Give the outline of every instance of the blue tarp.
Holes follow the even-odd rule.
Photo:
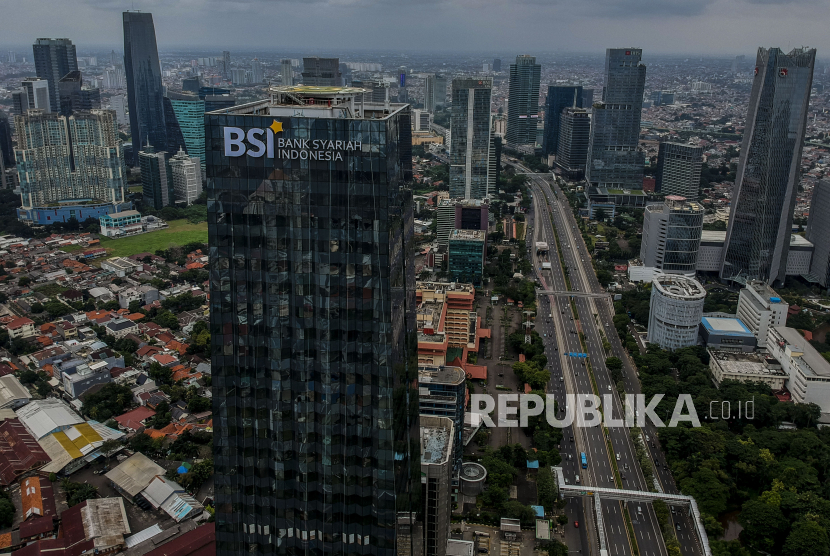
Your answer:
[[[544,517],[544,507],[542,506],[537,506],[531,505],[530,507],[535,511],[536,515],[536,517]]]
[[[532,469],[538,469],[539,467],[539,463],[537,459],[537,461],[533,461],[527,460],[527,468]]]

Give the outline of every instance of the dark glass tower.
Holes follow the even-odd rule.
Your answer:
[[[76,48],[70,39],[64,38],[57,39],[39,38],[33,46],[33,52],[37,77],[48,80],[49,88],[49,101],[51,112],[60,112],[59,81],[70,72],[78,70]]]
[[[137,164],[137,153],[148,143],[158,151],[163,151],[168,147],[167,132],[165,122],[162,80],[152,13],[123,12],[125,66],[130,124],[133,148],[133,164]]]
[[[490,192],[492,181],[490,158],[491,143],[490,138],[490,112],[492,88],[492,78],[461,78],[452,80],[452,97],[449,194],[451,198],[484,199]]]
[[[556,163],[570,179],[579,179],[584,175],[589,144],[591,124],[589,114],[585,109],[577,108],[567,108],[559,115],[560,123]]]
[[[411,195],[410,115],[408,105],[361,103],[362,88],[272,87],[271,98],[205,115],[210,268],[217,555],[422,555],[423,539],[418,408],[414,272],[411,257],[415,252]]]
[[[588,162],[586,168],[586,178],[591,184],[614,189],[642,189],[644,156],[638,148],[646,67],[641,63],[642,49],[606,49],[605,83],[602,102],[593,104]]]
[[[545,108],[545,118],[542,150],[544,155],[556,154],[559,145],[561,115],[564,108],[583,108],[583,86],[548,86]]]
[[[536,141],[536,131],[538,119],[538,107],[541,65],[537,64],[535,57],[527,55],[521,55],[516,57],[516,63],[510,65],[510,71],[506,141],[510,145],[534,145]]]
[[[816,53],[815,49],[795,49],[786,55],[778,48],[759,48],[732,202],[720,278],[741,283],[751,279],[763,280],[769,284],[782,283],[785,278],[794,210]]]

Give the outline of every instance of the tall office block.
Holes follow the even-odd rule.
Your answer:
[[[222,74],[225,79],[227,79],[230,77],[231,65],[230,51],[223,51],[222,58]]]
[[[490,176],[489,158],[490,154],[490,108],[492,88],[492,78],[455,78],[452,84],[453,92],[451,122],[450,127],[452,139],[450,147],[450,181],[449,190],[451,198],[482,199],[489,194]]]
[[[557,154],[561,125],[561,114],[565,108],[582,108],[583,94],[582,86],[548,86],[545,110],[544,132],[542,146],[543,155]]]
[[[806,233],[806,239],[815,245],[811,261],[810,273],[815,280],[825,288],[830,287],[830,182],[821,179],[814,187],[811,202]]]
[[[59,94],[59,110],[61,114],[67,116],[78,110],[89,110],[101,108],[100,90],[96,88],[91,89],[82,87],[82,77],[80,71],[72,71],[66,75],[58,82]]]
[[[12,92],[11,96],[12,102],[12,106],[11,113],[14,115],[23,115],[29,108],[28,96],[26,91],[22,88]]]
[[[118,125],[129,125],[129,120],[127,116],[126,108],[127,101],[124,95],[114,95],[110,97],[110,109],[115,110]]]
[[[457,201],[453,199],[442,199],[436,209],[436,238],[439,245],[444,246],[448,244],[450,234],[455,229],[456,213],[455,208]]]
[[[204,125],[205,101],[196,96],[169,92],[165,99],[165,104],[169,103],[169,109],[166,115],[165,120],[168,127],[168,152],[176,152],[183,147],[188,155],[199,159],[201,168],[205,168],[205,129]],[[173,138],[181,140],[173,145]]]
[[[15,159],[14,148],[12,140],[12,131],[11,122],[7,114],[0,109],[0,158],[2,158],[5,169],[15,166]]]
[[[202,191],[201,167],[202,161],[197,157],[190,156],[183,150],[179,150],[177,154],[170,158],[169,162],[173,184],[175,203],[189,206],[198,198]]]
[[[446,556],[451,518],[450,496],[453,465],[454,438],[455,434],[453,421],[446,417],[421,415],[419,419],[421,443],[421,462],[420,469],[424,491],[424,556]]]
[[[703,149],[699,146],[672,142],[661,142],[659,146],[655,191],[667,195],[676,195],[696,200],[699,196]]]
[[[580,108],[566,108],[560,115],[560,120],[556,164],[570,179],[579,179],[584,176],[589,147],[591,123],[588,111]]]
[[[289,59],[281,59],[281,68],[282,86],[293,86],[293,70],[292,61]]]
[[[642,49],[607,49],[605,65],[605,83],[602,102],[593,104],[588,163],[586,167],[586,180],[594,185],[616,189],[642,189],[644,155],[638,148],[646,67],[641,63]]]
[[[583,88],[583,95],[582,106],[590,111],[593,104],[594,94],[594,88]]]
[[[452,231],[456,229],[463,230],[479,230],[488,231],[489,204],[485,201],[473,199],[442,199],[436,210],[437,221],[436,234],[439,245],[447,245]]]
[[[35,41],[33,48],[35,67],[37,76],[48,81],[49,85],[49,101],[50,111],[57,113],[60,109],[60,103],[58,82],[70,72],[78,70],[78,65],[75,46],[70,39],[62,38],[56,39],[40,38]]]
[[[539,91],[541,70],[541,65],[537,64],[535,56],[521,55],[516,57],[516,63],[510,65],[510,72],[507,127],[505,139],[509,145],[535,145],[537,132]]]
[[[339,68],[339,58],[330,58],[308,57],[303,59],[302,84],[309,86],[340,86],[342,75]]]
[[[47,112],[52,112],[50,86],[47,80],[40,78],[25,78],[21,84],[26,100],[26,105],[24,108],[21,101],[21,115],[28,109],[38,109]],[[58,110],[53,111],[58,113]]]
[[[147,145],[138,154],[141,177],[143,202],[157,210],[173,205],[175,200],[175,192],[172,172],[168,159],[168,153],[164,151],[156,152],[152,145]]]
[[[683,197],[668,195],[662,204],[647,205],[644,216],[640,258],[643,266],[667,274],[681,274],[694,277],[696,270],[698,254],[702,233],[704,209],[697,201],[688,202]]]
[[[262,63],[258,58],[254,58],[251,62],[251,82],[255,84],[260,84],[264,82],[264,72],[263,68]]]
[[[191,76],[193,77],[184,78],[182,81],[182,91],[185,93],[189,93],[198,94],[201,87],[201,82],[198,76]]]
[[[95,200],[105,203],[125,203],[126,173],[123,164],[123,153],[114,112],[107,110],[78,111],[68,117],[37,110],[22,116],[16,116],[15,123],[18,136],[18,147],[16,151],[17,168],[20,181],[21,201],[24,208],[41,207],[45,205],[73,200]]]
[[[433,113],[444,108],[446,104],[447,90],[447,77],[439,74],[428,74],[425,80],[424,107],[428,112]]]
[[[497,58],[493,60],[492,67],[492,71],[497,73],[501,71],[501,59]]]
[[[466,402],[466,373],[462,368],[450,366],[439,366],[425,365],[418,368],[419,398],[419,414],[440,417],[446,417],[452,419],[454,426],[452,465],[454,474],[460,473],[464,448],[463,439],[464,421]]]
[[[693,278],[677,275],[658,274],[653,279],[650,305],[647,342],[656,344],[667,351],[695,345],[697,343],[698,329],[701,321],[706,294],[705,287]]]
[[[139,151],[148,144],[161,151],[167,148],[167,132],[164,114],[163,89],[153,19],[151,13],[123,12],[123,19],[125,54],[125,64],[130,124],[133,148],[133,163],[137,164]]]
[[[384,556],[423,554],[422,492],[414,335],[415,325],[414,267],[410,255],[415,247],[410,182],[412,178],[409,109],[407,105],[362,103],[353,90],[296,86],[271,88],[271,98],[206,115],[211,323],[213,333],[214,443],[217,554],[342,554]]]
[[[470,283],[477,287],[481,286],[483,282],[484,261],[486,256],[486,230],[465,230],[455,229],[450,234],[448,240],[448,271],[451,281],[455,282]]]
[[[812,49],[795,49],[786,55],[779,48],[758,49],[755,73],[733,195],[720,278],[742,283],[750,279],[760,279],[770,284],[783,282],[785,277],[793,218],[816,51]]]
[[[248,83],[249,72],[243,68],[235,68],[231,70],[231,75],[230,79],[233,85],[243,85]]]

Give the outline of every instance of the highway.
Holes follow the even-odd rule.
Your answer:
[[[599,298],[555,293],[540,296],[536,328],[545,341],[552,374],[551,389],[561,406],[565,392],[586,394],[595,393],[588,370],[588,364],[593,370],[597,393],[612,395],[612,416],[622,418],[623,412],[619,397],[604,364],[605,356],[602,333],[613,344],[617,331],[612,327],[610,301]],[[533,234],[528,239],[528,247],[542,291],[602,293],[565,196],[555,197],[547,179],[528,172],[534,197],[534,210],[527,223],[533,226]],[[607,429],[597,426],[566,430],[562,448],[563,462],[566,478],[574,482],[580,474],[580,483],[602,487],[648,490],[638,462],[629,430],[623,427]],[[628,508],[640,554],[644,556],[668,555],[651,504],[629,503]],[[634,554],[626,531],[622,503],[608,500],[601,503],[608,552],[611,556]],[[587,546],[583,543],[583,554],[599,554],[592,499],[586,497],[583,501],[583,512],[590,541]],[[568,271],[569,287],[558,256],[556,238],[550,216],[551,212],[559,236],[562,254]],[[549,256],[538,255],[532,245],[538,241],[546,241],[550,247]],[[637,380],[633,370],[626,377],[626,391],[634,391]],[[581,469],[579,452],[586,452],[589,469]],[[587,358],[574,358],[564,354],[587,352]],[[611,458],[616,460],[621,480],[616,479]],[[551,270],[541,271],[541,262],[551,262]],[[583,332],[587,351],[582,348],[578,333]],[[574,321],[570,303],[576,308],[578,318]],[[610,453],[606,441],[606,433],[614,451]],[[550,212],[545,198],[550,201]]]

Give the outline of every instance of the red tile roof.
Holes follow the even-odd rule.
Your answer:
[[[7,328],[11,330],[15,330],[27,325],[33,325],[34,321],[30,319],[24,317],[20,317],[13,320],[6,325]]]
[[[17,418],[7,419],[0,424],[0,484],[7,485],[14,481],[16,477],[27,471],[41,466],[51,461],[51,459]]]
[[[150,417],[155,415],[155,411],[145,406],[141,406],[115,418],[116,421],[122,426],[129,429],[136,430],[144,426],[140,422]]]

